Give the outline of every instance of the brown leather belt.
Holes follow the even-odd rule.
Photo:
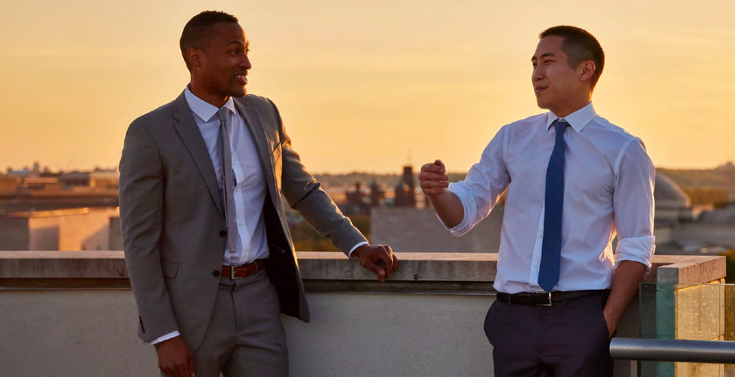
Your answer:
[[[266,265],[266,259],[258,259],[254,261],[254,262],[242,265],[236,266],[223,266],[221,272],[222,276],[230,277],[233,280],[241,279],[246,278],[260,271],[265,269]]]
[[[573,291],[561,292],[555,291],[550,293],[523,293],[511,294],[498,292],[496,298],[499,301],[509,304],[544,306],[551,306],[555,303],[565,302],[567,300],[583,297],[595,294],[609,294],[609,290],[584,290],[580,291]]]

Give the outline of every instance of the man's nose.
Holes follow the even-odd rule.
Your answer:
[[[543,72],[541,68],[539,67],[535,67],[532,73],[532,82],[538,81],[542,79],[543,77]]]
[[[248,56],[246,55],[244,55],[244,57],[240,63],[242,67],[248,70],[252,68],[250,60]]]

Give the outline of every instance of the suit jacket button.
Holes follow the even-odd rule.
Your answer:
[[[215,277],[219,277],[220,275],[220,271],[218,270],[214,270],[212,274]]]
[[[227,231],[225,230],[221,230],[219,233],[220,236],[223,237],[223,238],[227,236]]]

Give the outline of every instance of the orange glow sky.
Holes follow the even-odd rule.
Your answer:
[[[205,8],[228,11],[239,18],[252,44],[249,92],[270,97],[279,107],[295,147],[311,172],[397,172],[409,158],[415,166],[441,157],[450,171],[465,171],[478,159],[483,148],[502,125],[541,112],[536,106],[530,80],[531,60],[539,32],[552,25],[569,24],[583,27],[597,36],[606,52],[608,62],[593,99],[599,114],[643,139],[656,166],[707,168],[735,159],[735,129],[729,112],[735,104],[735,29],[731,19],[735,6],[732,1],[619,1],[615,2],[541,1],[506,2],[476,1],[349,1],[343,0],[269,1],[53,1],[10,1],[0,11],[0,168],[30,166],[35,160],[54,169],[116,167],[126,127],[134,118],[175,98],[188,82],[188,74],[178,50],[178,38],[187,19]]]

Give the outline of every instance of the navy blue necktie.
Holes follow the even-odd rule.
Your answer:
[[[541,260],[538,279],[539,284],[546,292],[550,292],[558,284],[560,273],[560,260],[562,233],[562,219],[564,192],[564,177],[565,149],[564,132],[569,123],[557,119],[554,123],[556,134],[554,147],[549,162],[546,175],[545,200],[544,227]]]

